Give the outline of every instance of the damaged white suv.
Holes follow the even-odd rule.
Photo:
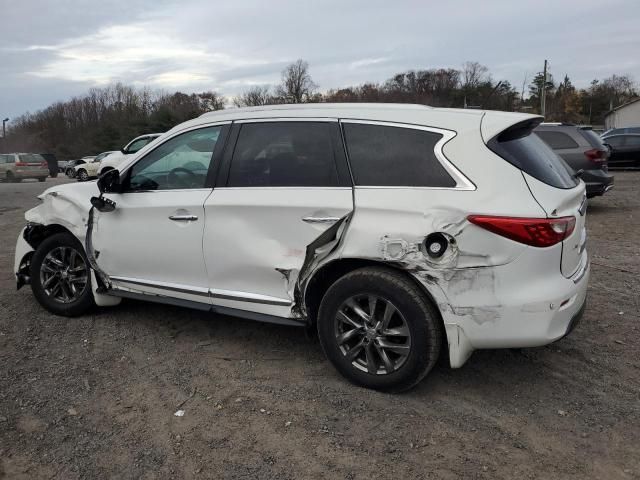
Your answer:
[[[57,186],[41,194],[42,204],[26,213],[28,224],[17,241],[15,268],[19,286],[29,282],[38,301],[55,315],[80,315],[95,306],[116,305],[122,297],[148,300],[287,325],[316,326],[325,355],[344,376],[357,384],[386,391],[400,391],[415,385],[429,372],[443,349],[447,349],[451,367],[461,367],[474,349],[540,346],[567,335],[584,310],[589,272],[585,228],[585,185],[570,174],[563,163],[532,131],[542,118],[516,113],[443,109],[409,105],[357,104],[316,104],[297,106],[274,106],[212,112],[176,127],[95,182]]]

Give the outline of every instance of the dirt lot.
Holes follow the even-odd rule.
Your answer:
[[[589,244],[593,265],[586,316],[572,335],[548,347],[526,350],[476,351],[464,368],[454,371],[442,364],[416,389],[404,395],[386,395],[354,387],[342,379],[325,360],[316,339],[308,339],[301,329],[274,326],[182,309],[131,301],[74,320],[52,316],[38,306],[28,287],[16,292],[12,270],[15,239],[24,222],[23,212],[38,202],[34,196],[45,188],[41,183],[0,184],[0,339],[0,478],[278,478],[630,478],[640,478],[640,339],[640,172],[617,172],[615,190],[590,202],[588,214]],[[186,412],[182,418],[173,415],[180,407]],[[48,179],[47,185],[65,181]]]

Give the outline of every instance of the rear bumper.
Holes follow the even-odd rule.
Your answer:
[[[602,170],[588,170],[583,173],[582,178],[586,186],[586,192],[588,197],[600,196],[613,188],[614,184],[614,176]]]
[[[460,367],[475,349],[513,348],[534,347],[550,344],[568,334],[577,324],[585,309],[590,269],[589,261],[585,250],[581,259],[581,265],[571,278],[563,277],[556,267],[533,272],[534,266],[527,269],[506,265],[498,267],[489,267],[483,275],[491,283],[481,287],[474,281],[477,292],[466,292],[458,298],[449,297],[452,305],[440,306],[448,338],[451,367]]]

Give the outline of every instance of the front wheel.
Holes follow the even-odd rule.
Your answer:
[[[82,169],[78,171],[78,177],[79,181],[87,181],[89,180],[89,176],[86,170]]]
[[[33,255],[30,268],[31,280],[31,287],[35,297],[43,307],[54,314],[66,316],[74,316],[81,315],[95,305],[92,294],[89,265],[83,249],[79,241],[72,235],[68,233],[58,233],[47,238],[40,244]]]
[[[386,268],[368,267],[351,272],[338,280],[328,289],[322,300],[318,315],[318,329],[320,342],[325,353],[336,369],[350,381],[361,386],[383,391],[398,392],[406,390],[417,384],[434,366],[439,356],[442,342],[442,326],[439,316],[429,301],[415,283],[400,273]]]

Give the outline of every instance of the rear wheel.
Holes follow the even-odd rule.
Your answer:
[[[75,170],[73,168],[69,168],[66,170],[66,174],[68,178],[75,178],[76,174]]]
[[[6,181],[9,183],[17,183],[21,181],[21,179],[16,177],[15,176],[12,171],[8,171],[6,174]]]
[[[328,290],[322,300],[318,316],[318,331],[321,344],[326,355],[339,372],[352,382],[362,386],[384,391],[397,392],[409,389],[420,381],[433,367],[439,356],[442,339],[442,325],[437,313],[422,291],[409,279],[400,273],[386,268],[368,267],[351,272],[334,283]]]
[[[31,287],[35,297],[44,308],[55,314],[66,316],[75,316],[83,314],[94,305],[93,295],[91,290],[90,271],[87,259],[80,242],[72,235],[68,233],[59,233],[45,239],[38,247],[33,255],[31,262]]]
[[[38,180],[40,182],[44,182],[46,181],[46,177],[39,177]]]

